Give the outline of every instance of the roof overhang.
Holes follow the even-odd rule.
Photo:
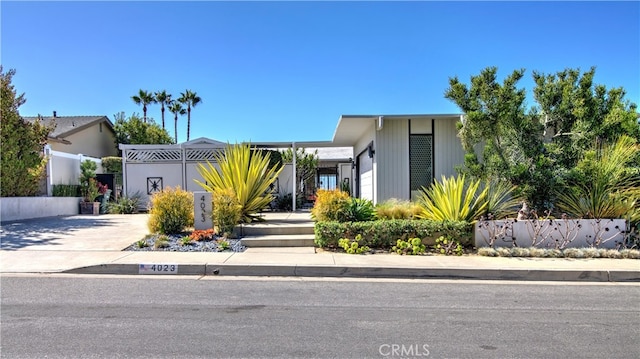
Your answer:
[[[456,120],[461,118],[462,114],[408,114],[406,115],[342,115],[339,120],[333,138],[333,146],[352,146],[364,135],[366,131],[370,131],[370,127],[373,126],[380,129],[384,127],[384,121],[388,120],[409,119],[423,119],[446,120]]]

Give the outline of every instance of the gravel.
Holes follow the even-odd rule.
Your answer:
[[[160,235],[150,235],[141,240],[146,241],[147,247],[141,247],[136,242],[123,250],[125,251],[155,251],[178,252],[242,252],[247,248],[241,244],[240,239],[225,239],[222,237],[214,237],[214,239],[201,241],[192,241],[185,245],[181,244],[181,239],[184,237],[189,235],[187,232],[182,234],[172,235],[166,235],[168,246],[165,247],[155,248],[155,243],[160,237]],[[227,249],[223,250],[220,246],[220,241],[227,241],[229,245]]]

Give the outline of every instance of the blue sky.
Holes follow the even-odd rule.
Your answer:
[[[569,68],[597,68],[595,81],[610,87],[625,87],[628,100],[640,104],[640,2],[205,2],[1,2],[1,58],[5,71],[13,67],[17,72],[13,82],[19,92],[25,92],[27,101],[20,109],[21,116],[50,115],[54,109],[61,115],[107,115],[111,120],[116,112],[143,112],[130,98],[141,89],[153,91],[165,89],[176,96],[190,88],[204,100],[192,112],[192,139],[203,136],[223,141],[305,141],[330,140],[341,114],[387,114],[460,113],[458,108],[442,96],[451,75],[466,81],[487,66],[498,66],[500,78],[521,67],[528,70],[519,86],[532,90],[531,71],[553,73]],[[179,119],[179,142],[186,140],[186,116]],[[152,104],[147,114],[160,123],[160,107]]]

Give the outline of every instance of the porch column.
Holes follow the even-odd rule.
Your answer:
[[[296,146],[295,142],[292,142],[292,147],[293,157],[292,155],[293,161],[293,167],[292,171],[293,175],[292,184],[293,182],[292,203],[292,209],[295,213],[296,209],[297,184],[296,161],[297,153]]]

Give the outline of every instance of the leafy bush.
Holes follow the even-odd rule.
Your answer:
[[[101,158],[102,164],[102,166],[106,173],[118,174],[123,172],[122,169],[122,157],[118,157],[110,156],[109,157],[105,157]]]
[[[108,203],[108,212],[114,214],[130,214],[137,213],[139,208],[140,200],[140,193],[138,192],[130,197],[120,197],[117,201]]]
[[[378,204],[377,204],[375,208],[375,214],[377,219],[412,219],[417,218],[418,214],[422,211],[421,207],[415,203],[407,201],[403,201],[396,199],[391,199]]]
[[[59,184],[57,185],[53,185],[52,189],[52,193],[53,197],[81,197],[81,189],[79,185],[69,185]]]
[[[417,255],[424,254],[426,250],[426,246],[422,242],[421,238],[410,238],[407,240],[398,239],[395,246],[392,247],[391,251],[401,255],[405,254],[412,255]]]
[[[340,239],[338,243],[341,248],[348,254],[362,254],[369,251],[371,249],[365,245],[361,247],[359,243],[362,239],[361,235],[357,235],[355,239],[353,240],[346,238]]]
[[[150,231],[154,233],[170,234],[183,232],[188,227],[193,226],[194,220],[194,210],[193,197],[192,193],[182,190],[179,186],[174,188],[168,187],[162,191],[154,194],[151,198],[151,207],[149,213],[149,219],[148,226]]]
[[[373,202],[367,199],[355,198],[350,198],[344,212],[344,218],[341,218],[341,221],[349,221],[353,222],[362,221],[368,221],[373,220],[375,216]]]
[[[330,190],[318,189],[316,196],[316,200],[314,206],[311,210],[311,216],[316,221],[343,221],[346,216],[347,207],[349,206],[351,198],[347,193],[339,190]]]
[[[232,145],[228,144],[223,152],[216,153],[215,158],[220,170],[216,169],[211,163],[207,162],[207,166],[198,163],[198,171],[205,181],[205,183],[195,180],[204,189],[212,193],[217,189],[232,188],[242,208],[242,221],[250,222],[257,218],[254,214],[268,207],[274,198],[269,187],[274,183],[282,169],[282,166],[270,167],[270,153],[257,150],[252,151],[249,143]]]
[[[436,181],[427,189],[423,188],[418,197],[418,202],[423,209],[418,218],[440,221],[461,221],[472,222],[481,216],[486,210],[488,205],[487,200],[487,195],[489,190],[488,186],[479,192],[480,180],[472,181],[468,184],[465,174],[461,176],[447,178],[443,175],[441,182]]]
[[[435,239],[443,235],[452,238],[457,238],[464,244],[470,243],[473,226],[466,222],[444,222],[425,220],[379,220],[377,221],[353,222],[323,221],[315,223],[315,243],[318,247],[329,248],[336,248],[340,238],[355,238],[358,234],[362,236],[361,244],[374,248],[389,249],[396,244],[398,239],[406,240],[410,238],[420,238],[426,244],[431,245],[435,244]]]
[[[226,240],[222,239],[217,241],[218,245],[218,246],[221,251],[224,251],[230,249],[230,242]]]
[[[221,189],[223,188],[216,188],[213,193],[213,203],[212,218],[214,226],[215,226],[220,234],[232,233],[235,225],[242,219],[242,208],[233,189],[229,188]]]

